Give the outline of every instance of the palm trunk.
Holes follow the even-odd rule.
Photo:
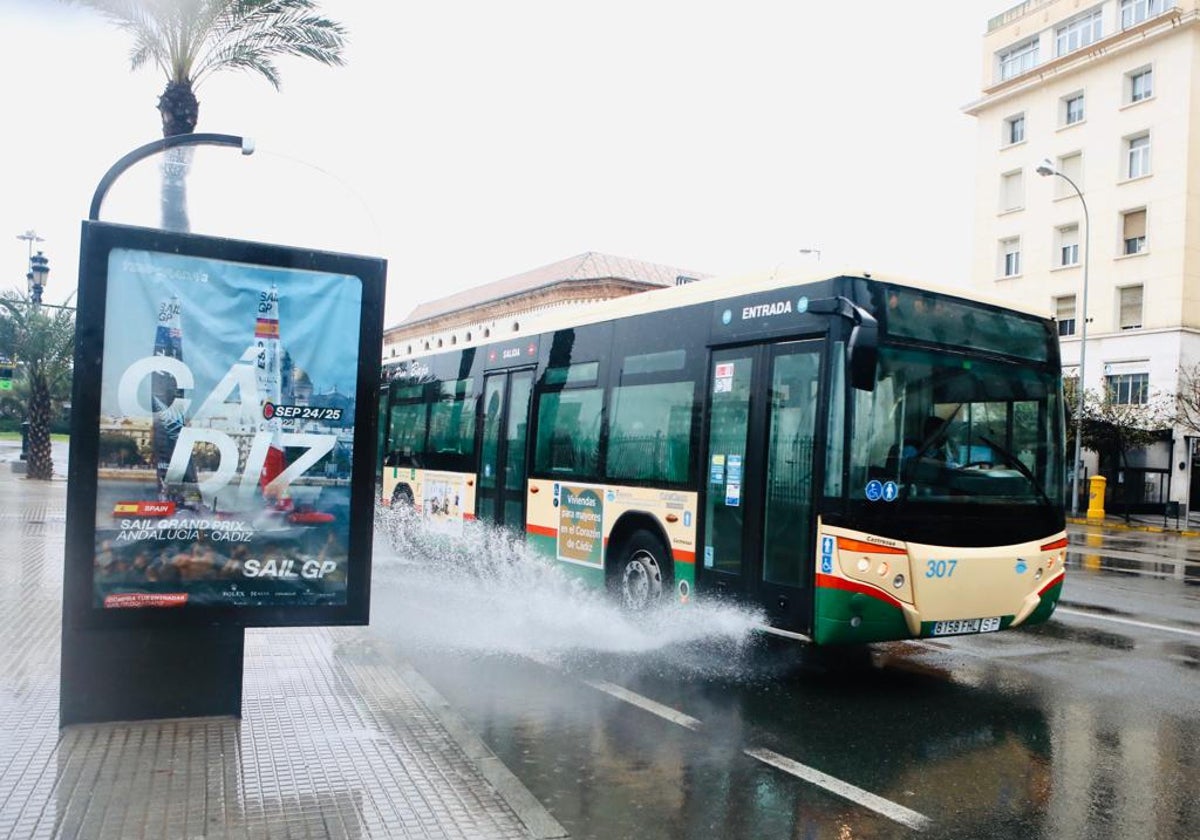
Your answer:
[[[35,374],[30,376],[30,393],[28,415],[29,424],[28,433],[28,446],[27,479],[50,480],[53,475],[53,466],[51,450],[50,427],[51,400],[48,386],[42,374]]]
[[[186,181],[192,159],[193,150],[189,147],[179,147],[165,150],[162,165],[161,225],[163,229],[178,232],[190,232],[187,198]],[[158,107],[162,120],[164,138],[193,133],[197,122],[199,103],[189,82],[169,82],[159,100]]]
[[[192,157],[192,149],[187,147],[177,147],[165,151],[161,165],[162,184],[161,201],[161,226],[164,230],[185,233],[190,231],[187,197],[187,179]]]

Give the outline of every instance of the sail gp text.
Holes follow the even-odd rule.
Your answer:
[[[256,428],[245,462],[237,494],[245,502],[259,493],[258,481],[274,436],[282,447],[306,450],[264,488],[267,492],[281,492],[335,448],[336,436],[332,434],[283,432],[268,426],[270,421],[262,417],[262,397],[256,380],[254,364],[258,351],[251,345],[231,368],[181,429],[165,477],[168,484],[182,481],[194,449],[200,443],[212,444],[219,452],[218,468],[207,478],[198,482],[197,487],[205,504],[211,505],[236,478],[239,459],[238,445],[232,435],[207,425],[216,417],[232,423],[240,419],[242,427]],[[139,393],[144,382],[156,372],[164,372],[174,377],[178,389],[185,394],[191,392],[195,385],[191,369],[181,360],[166,356],[149,356],[135,361],[122,373],[117,390],[118,405],[125,416],[152,416],[153,412],[140,404]],[[187,418],[193,399],[182,395],[161,409]],[[228,417],[231,409],[239,411],[240,417]],[[239,400],[232,399],[236,391]]]
[[[248,578],[305,579],[320,579],[337,570],[338,564],[331,560],[307,560],[299,565],[298,572],[296,561],[291,559],[274,560],[270,559],[263,561],[256,559],[245,560],[242,570],[243,575]]]

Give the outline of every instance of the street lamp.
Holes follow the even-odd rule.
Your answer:
[[[803,248],[799,250],[799,254],[810,255],[810,254],[815,255],[818,262],[820,262],[821,250],[816,248]]]
[[[29,257],[30,269],[27,275],[27,281],[30,292],[30,298],[33,304],[41,305],[42,292],[49,273],[48,258],[39,250],[36,255]]]
[[[1064,179],[1074,190],[1082,205],[1084,214],[1084,249],[1081,312],[1081,322],[1079,364],[1079,375],[1077,387],[1077,405],[1075,417],[1075,439],[1072,490],[1072,516],[1078,516],[1079,508],[1079,475],[1081,463],[1081,446],[1084,405],[1084,380],[1088,316],[1087,318],[1090,223],[1087,205],[1081,190],[1073,180],[1055,167],[1047,157],[1035,170],[1041,176],[1058,176]]]

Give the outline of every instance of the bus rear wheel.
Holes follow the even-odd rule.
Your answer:
[[[659,538],[644,529],[632,533],[628,539],[621,545],[608,577],[609,589],[624,608],[633,611],[643,611],[657,604],[662,598],[670,583],[670,568],[667,550]]]

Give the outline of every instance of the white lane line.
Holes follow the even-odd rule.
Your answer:
[[[1110,621],[1116,623],[1148,629],[1200,638],[1200,631],[1197,631],[1157,624],[1099,614],[1083,610],[1077,610],[1060,606],[1055,610],[1056,614],[1066,614],[1101,621]]]
[[[771,751],[763,748],[754,748],[743,751],[749,756],[877,813],[889,819],[919,831],[926,830],[931,824],[931,819],[919,813]]]
[[[917,830],[923,830],[931,825],[931,820],[923,815],[836,778],[764,748],[744,749],[746,755],[776,768],[901,824]],[[698,731],[702,722],[683,713],[610,682],[584,679],[586,685],[692,731]]]
[[[582,680],[585,684],[597,690],[649,712],[664,719],[693,731],[698,731],[702,725],[702,722],[670,707],[647,698],[626,689],[618,685],[603,681]]]

